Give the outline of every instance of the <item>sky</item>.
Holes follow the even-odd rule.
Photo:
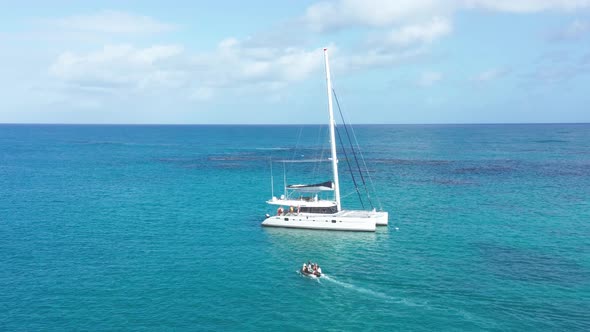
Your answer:
[[[353,123],[505,123],[590,122],[590,0],[414,0],[380,1],[373,0],[191,1],[5,1],[0,2],[0,123],[219,124],[299,124],[328,122],[323,52],[325,46],[329,51],[333,86],[348,120]]]

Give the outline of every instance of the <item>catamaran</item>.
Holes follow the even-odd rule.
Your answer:
[[[285,186],[285,195],[281,195],[280,198],[273,196],[267,203],[278,207],[276,215],[266,215],[266,219],[262,222],[263,226],[310,229],[348,231],[365,231],[370,232],[375,231],[377,225],[388,225],[388,212],[372,210],[342,210],[339,183],[337,153],[335,139],[335,122],[334,117],[328,51],[324,47],[324,54],[328,100],[329,122],[329,129],[332,171],[333,180],[315,184],[299,184]],[[321,198],[325,192],[333,192],[333,197],[329,199]],[[281,208],[284,206],[289,208],[288,210]]]

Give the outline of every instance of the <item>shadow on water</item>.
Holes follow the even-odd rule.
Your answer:
[[[377,239],[379,233],[375,232],[354,232],[322,230],[293,229],[273,227],[261,227],[268,236],[271,241],[279,243],[283,245],[299,247],[312,247],[317,245],[324,246],[346,246],[348,245],[356,247],[360,245],[374,244]]]

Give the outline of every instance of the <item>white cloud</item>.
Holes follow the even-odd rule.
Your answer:
[[[464,8],[474,8],[505,12],[520,13],[531,13],[543,11],[550,11],[554,10],[561,11],[574,11],[576,10],[590,7],[590,0],[464,0],[462,4]]]
[[[313,30],[321,32],[359,27],[370,28],[388,28],[395,27],[399,29],[409,28],[417,22],[422,22],[439,18],[439,23],[450,27],[450,17],[458,11],[474,9],[514,13],[533,13],[543,11],[572,11],[590,8],[590,0],[447,0],[443,1],[433,0],[404,0],[392,1],[370,0],[333,0],[319,2],[308,7],[302,19],[305,24]]]
[[[154,85],[175,85],[182,74],[177,72],[162,65],[161,61],[170,59],[179,56],[183,51],[183,47],[176,45],[158,45],[142,49],[123,44],[124,45],[107,45],[97,51],[84,54],[78,54],[71,52],[65,52],[59,55],[55,62],[50,66],[49,71],[51,75],[66,82],[84,87],[100,86],[106,88],[119,88],[124,86],[135,88],[144,88]]]
[[[178,45],[157,45],[144,49],[140,50],[135,54],[133,56],[132,61],[147,64],[151,64],[159,60],[169,58],[177,55],[183,52],[183,47]]]
[[[146,34],[170,31],[177,28],[173,25],[160,22],[150,17],[115,11],[103,11],[95,14],[70,16],[58,19],[49,20],[50,25],[67,30],[72,30],[93,32],[133,34],[142,33]]]
[[[428,52],[427,45],[452,32],[452,25],[450,17],[455,7],[456,0],[450,0],[446,2],[435,0],[407,0],[391,1],[369,0],[335,0],[320,2],[308,7],[302,20],[309,29],[321,32],[330,32],[336,30],[355,29],[361,32],[360,46],[351,54],[341,54],[340,63],[344,70],[360,70],[368,68],[390,66],[405,60],[422,56]]]
[[[472,81],[479,82],[487,82],[495,80],[503,77],[509,74],[510,73],[510,69],[504,67],[500,67],[498,68],[494,68],[486,70],[478,74],[472,78]]]
[[[143,47],[116,43],[118,36],[159,33],[174,30],[176,26],[162,22],[150,17],[114,11],[105,11],[90,15],[77,15],[49,21],[51,27],[84,36],[98,36],[111,42],[90,44],[105,45],[88,52],[75,51],[74,45],[57,57],[48,72],[64,86],[95,91],[156,91],[163,94],[168,89],[173,89],[190,100],[207,101],[222,95],[262,94],[269,100],[279,100],[286,86],[306,79],[323,71],[322,48],[271,43],[267,40],[279,37],[262,32],[261,36],[266,38],[224,39],[210,50],[192,54],[180,45],[166,44]],[[370,0],[330,0],[310,5],[298,22],[304,22],[302,35],[314,31],[324,33],[347,29],[355,29],[356,34],[367,47],[357,48],[351,53],[330,46],[331,50],[338,52],[333,71],[347,71],[389,66],[428,55],[430,44],[453,32],[453,16],[456,12],[476,9],[517,13],[528,13],[540,11],[567,11],[590,7],[590,0],[551,1],[547,0],[504,1],[500,0],[404,0],[392,1]],[[497,68],[483,71],[471,79],[477,82],[488,82],[510,74],[507,68]],[[444,79],[440,72],[425,72],[417,80],[419,86],[431,86]],[[590,29],[586,21],[576,21],[567,30],[569,35],[583,34]],[[319,34],[322,39],[335,35]],[[294,29],[291,33],[298,34],[298,30]],[[223,94],[218,91],[225,88]]]
[[[219,42],[218,46],[210,51],[191,55],[179,45],[156,45],[144,48],[139,48],[126,44],[106,45],[96,51],[87,53],[63,52],[50,67],[50,74],[64,82],[74,85],[104,89],[126,87],[137,89],[147,89],[155,87],[186,88],[188,98],[207,100],[215,96],[217,89],[230,87],[244,92],[252,88],[277,91],[288,84],[306,79],[322,67],[321,50],[290,46],[271,46],[251,38],[242,39],[228,38]],[[317,31],[330,31],[335,29],[360,28],[368,34],[368,47],[350,54],[340,53],[335,69],[352,70],[388,66],[427,54],[429,44],[452,32],[452,15],[459,10],[474,8],[488,10],[515,12],[532,12],[542,10],[572,10],[590,5],[590,0],[551,1],[547,0],[529,1],[448,0],[444,2],[435,0],[402,0],[394,2],[375,0],[334,0],[319,2],[308,7],[302,19],[306,26]],[[114,11],[103,11],[95,14],[71,16],[50,21],[53,25],[68,30],[117,34],[157,33],[175,29],[174,25],[163,23],[149,17]],[[479,74],[472,80],[482,82],[492,80],[507,74],[506,69],[492,69]],[[432,85],[443,77],[438,73],[425,73],[418,83],[423,86]],[[589,28],[584,22],[577,22],[568,30],[570,34],[582,33]]]
[[[320,2],[308,7],[303,19],[313,30],[322,31],[344,28],[352,26],[377,27],[387,27],[423,19],[435,16],[440,16],[449,11],[449,6],[444,2],[436,0],[405,0],[391,1],[369,0],[339,0],[337,1],[326,1]]]
[[[230,89],[239,94],[252,89],[270,92],[279,90],[288,84],[306,79],[313,73],[319,71],[322,65],[321,49],[307,50],[296,48],[256,48],[243,46],[237,39],[230,38],[220,42],[217,48],[210,52],[191,55],[178,45],[157,45],[145,48],[139,48],[128,44],[114,45],[107,45],[95,51],[86,53],[62,52],[48,69],[50,74],[65,84],[87,90],[115,90],[126,89],[143,90],[180,89],[185,91],[185,96],[189,99],[203,101],[208,100],[217,95],[216,89]]]
[[[403,0],[393,1],[371,0],[334,0],[319,2],[308,7],[302,20],[312,29],[319,32],[355,27],[369,27],[376,28],[410,24],[417,21],[421,21],[435,17],[449,17],[459,10],[477,9],[515,13],[531,13],[543,11],[573,11],[590,7],[590,0],[447,0],[443,1],[435,0]]]
[[[192,57],[193,69],[199,73],[199,79],[206,81],[208,86],[215,87],[223,87],[248,84],[252,85],[273,83],[270,86],[286,82],[293,82],[305,79],[313,72],[321,68],[322,61],[321,54],[321,49],[306,50],[302,48],[289,47],[285,48],[275,48],[250,46],[233,38],[222,40],[216,49],[210,52],[198,54]]]
[[[387,50],[383,51],[379,49],[369,49],[353,54],[342,54],[338,56],[338,61],[333,68],[338,68],[338,70],[344,72],[356,71],[365,69],[385,67],[394,65],[424,56],[427,53],[425,47],[416,47],[399,50]]]
[[[435,72],[430,71],[430,72],[423,72],[417,82],[418,86],[425,87],[429,87],[435,84],[443,79],[443,75],[439,72]]]
[[[394,45],[405,46],[417,43],[429,43],[442,36],[449,34],[452,29],[450,21],[446,19],[438,17],[435,17],[431,20],[422,24],[417,24],[407,25],[397,29],[395,29],[385,36],[383,42]]]

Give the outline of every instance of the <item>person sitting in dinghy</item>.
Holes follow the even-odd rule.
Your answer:
[[[303,265],[301,271],[303,274],[316,276],[317,277],[321,277],[322,274],[321,269],[317,263],[313,263],[309,262],[306,264],[305,262]]]

